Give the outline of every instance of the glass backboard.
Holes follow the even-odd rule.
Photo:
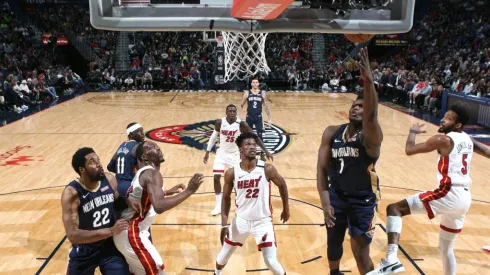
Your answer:
[[[312,33],[362,33],[385,34],[409,32],[413,24],[413,19],[415,0],[393,0],[386,5],[379,5],[380,0],[359,1],[349,0],[318,0],[328,2],[294,2],[277,18],[269,21],[241,20],[235,18],[230,14],[234,0],[94,0],[89,0],[91,24],[98,29],[122,31],[224,31],[245,33],[250,32],[289,32]],[[351,3],[365,2],[363,5],[346,5],[342,2]],[[344,8],[338,8],[339,3],[343,5]]]

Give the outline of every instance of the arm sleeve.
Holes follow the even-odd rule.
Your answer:
[[[218,132],[214,130],[212,135],[211,136],[209,141],[208,142],[207,149],[208,153],[213,147],[217,138],[218,134]]]

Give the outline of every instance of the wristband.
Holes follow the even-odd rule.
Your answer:
[[[222,230],[224,228],[228,228],[228,225],[224,225],[226,226],[222,226]]]

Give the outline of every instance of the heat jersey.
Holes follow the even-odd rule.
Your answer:
[[[130,181],[134,178],[135,172],[136,159],[131,153],[134,147],[139,144],[136,140],[132,140],[123,143],[120,145],[116,153],[116,167],[115,176],[118,181],[122,180],[125,181]],[[126,194],[120,194],[123,196]]]
[[[128,196],[136,201],[140,201],[144,218],[142,220],[137,213],[133,209],[129,207],[125,209],[122,213],[121,218],[128,220],[136,220],[139,230],[148,230],[153,222],[156,215],[156,213],[151,203],[149,195],[146,189],[143,188],[140,184],[139,179],[142,172],[149,169],[155,169],[151,166],[145,166],[138,170],[134,178],[128,191]]]
[[[217,153],[233,154],[238,153],[239,149],[235,142],[236,138],[240,135],[240,126],[241,120],[237,118],[236,121],[230,124],[226,119],[226,117],[221,118],[221,126],[219,140],[219,147]]]
[[[257,116],[262,114],[262,100],[263,100],[262,96],[262,92],[261,90],[256,94],[252,93],[252,91],[250,91],[247,99],[248,104],[247,107],[247,115],[250,115]]]
[[[74,188],[77,192],[80,202],[78,209],[79,223],[78,228],[82,230],[95,230],[112,227],[115,223],[115,214],[114,207],[115,193],[108,180],[105,178],[99,182],[99,187],[94,191],[89,191],[80,183],[78,179],[71,182],[67,185]],[[91,243],[76,246],[90,246],[94,247],[101,246],[106,240],[102,240]]]
[[[348,124],[343,124],[334,135],[331,141],[331,161],[328,173],[331,187],[342,194],[353,197],[366,198],[375,195],[378,200],[380,199],[378,178],[375,171],[375,164],[378,159],[372,157],[367,154],[366,150],[361,141],[361,134],[359,133],[348,140],[345,138]]]
[[[437,179],[441,186],[449,184],[460,185],[468,188],[471,183],[470,169],[473,152],[473,143],[470,137],[465,133],[451,132],[446,135],[452,139],[454,146],[452,150],[448,156],[444,156],[438,155],[438,166]]]
[[[242,170],[240,164],[236,165],[234,168],[234,186],[236,194],[236,203],[237,207],[236,211],[236,215],[245,220],[258,220],[272,216],[271,191],[271,185],[265,174],[265,163],[258,159],[255,169],[249,172]]]

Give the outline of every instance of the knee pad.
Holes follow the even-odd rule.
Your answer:
[[[274,275],[284,275],[285,271],[281,264],[278,262],[276,254],[276,247],[272,246],[274,247],[262,248],[262,250],[264,261],[267,267],[272,271]]]
[[[345,237],[346,229],[344,226],[338,226],[341,224],[338,224],[333,227],[327,228],[327,256],[329,261],[339,261],[341,258],[343,254],[343,242]]]
[[[222,248],[219,254],[218,255],[216,262],[219,265],[226,265],[229,259],[236,249],[237,248],[236,246],[232,246],[227,243],[224,243]]]

